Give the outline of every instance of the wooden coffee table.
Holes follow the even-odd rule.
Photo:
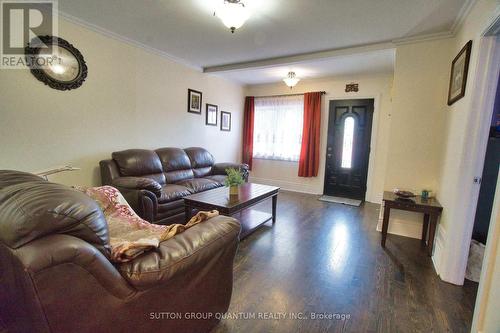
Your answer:
[[[240,238],[244,238],[268,221],[272,220],[273,224],[276,222],[276,209],[279,187],[270,186],[252,183],[246,183],[239,186],[239,192],[238,196],[230,196],[228,187],[222,187],[210,190],[184,197],[185,211],[186,222],[192,217],[194,209],[199,210],[218,210],[220,214],[237,218],[242,223],[242,230]],[[272,199],[272,214],[259,211],[251,208],[253,206],[267,199]]]

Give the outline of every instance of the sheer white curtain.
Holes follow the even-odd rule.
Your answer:
[[[294,161],[298,161],[301,148],[304,106],[304,99],[303,95],[296,95],[294,96],[272,97],[256,97],[254,111],[254,130],[253,157],[258,158]]]

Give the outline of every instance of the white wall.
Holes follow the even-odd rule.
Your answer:
[[[319,173],[317,177],[308,178],[298,177],[298,163],[272,160],[254,159],[251,177],[254,181],[276,185],[286,189],[317,194],[323,193],[326,147],[328,127],[328,106],[331,99],[375,98],[375,104],[374,119],[372,131],[371,152],[369,164],[368,186],[366,200],[373,202],[380,202],[384,186],[388,137],[391,124],[391,100],[392,74],[382,74],[363,77],[344,77],[326,78],[300,81],[291,93],[289,88],[281,82],[272,84],[257,85],[247,86],[246,95],[251,96],[261,96],[279,94],[300,93],[316,91],[325,91],[323,98],[321,118],[322,126],[321,130],[320,161]],[[345,93],[345,83],[359,82],[359,93]]]
[[[444,152],[446,108],[452,38],[442,40],[421,42],[397,46],[394,76],[392,124],[390,130],[387,164],[384,189],[389,191],[395,188],[407,189],[419,194],[422,189],[430,189],[439,194],[439,184],[442,156]],[[423,222],[423,215],[419,213],[392,210],[388,232],[420,239]],[[382,229],[379,221],[378,230]]]
[[[438,233],[438,237],[443,240],[442,246],[436,248],[434,259],[443,263],[440,274],[443,279],[453,283],[461,284],[463,280],[459,271],[465,271],[465,266],[463,260],[463,251],[467,252],[469,243],[463,241],[464,235],[470,242],[470,236],[472,232],[473,216],[464,216],[464,208],[470,211],[475,209],[472,197],[473,175],[464,177],[464,170],[471,169],[469,165],[477,162],[469,157],[474,156],[473,149],[478,139],[479,129],[473,126],[479,125],[476,120],[481,117],[480,113],[489,112],[493,109],[478,108],[478,101],[473,99],[475,89],[478,89],[478,85],[481,75],[486,71],[485,64],[479,62],[479,51],[482,34],[488,25],[499,12],[500,8],[498,0],[478,0],[458,31],[451,47],[450,62],[469,40],[473,40],[467,85],[464,97],[446,109],[446,134],[444,142],[445,147],[440,175],[440,192],[438,196],[444,208]],[[487,89],[480,88],[479,95],[486,95]],[[488,129],[484,129],[480,134],[486,136]],[[479,170],[477,175],[482,174]]]
[[[79,171],[53,176],[53,180],[68,184],[97,185],[100,181],[98,161],[110,157],[111,152],[131,148],[144,148],[201,146],[206,148],[220,161],[240,161],[243,99],[243,89],[240,85],[202,73],[167,59],[68,22],[60,18],[59,35],[75,45],[83,54],[89,68],[89,74],[85,83],[78,89],[64,92],[51,89],[35,79],[28,70],[0,70],[0,169],[14,169],[26,171],[36,171],[67,164],[83,168]],[[223,132],[217,127],[205,126],[205,104],[201,115],[187,113],[187,88],[203,91],[203,102],[219,105],[219,110],[232,112],[232,132]]]

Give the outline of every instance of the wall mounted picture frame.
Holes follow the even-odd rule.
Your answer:
[[[190,113],[201,114],[202,110],[202,92],[191,89],[188,89],[188,110],[186,110]]]
[[[466,88],[467,79],[470,57],[472,46],[472,40],[469,40],[454,59],[452,62],[452,66],[451,70],[449,87],[448,100],[448,105],[451,105],[463,97],[464,97]]]
[[[218,118],[218,106],[216,105],[206,103],[206,125],[215,126],[217,126]]]
[[[221,119],[220,130],[223,131],[231,131],[231,112],[221,111]]]

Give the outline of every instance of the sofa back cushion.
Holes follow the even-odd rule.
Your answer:
[[[214,159],[213,155],[204,148],[196,147],[192,147],[184,149],[189,157],[195,178],[203,177],[207,176],[211,174],[214,163]]]
[[[177,148],[168,147],[166,148],[157,149],[156,152],[160,160],[163,167],[165,177],[167,183],[174,183],[178,182],[182,180],[190,179],[194,178],[194,174],[192,169],[191,162],[188,156],[184,150]]]
[[[0,241],[12,248],[18,248],[29,242],[50,234],[68,234],[79,238],[98,248],[104,255],[109,256],[109,239],[107,223],[102,212],[96,202],[82,192],[63,185],[49,182],[33,175],[21,172],[0,170],[0,182],[3,187],[0,188]],[[4,186],[8,179],[10,185]]]
[[[112,158],[117,164],[121,176],[142,177],[153,179],[161,184],[165,184],[166,182],[161,161],[155,151],[143,149],[131,149],[112,153]]]

